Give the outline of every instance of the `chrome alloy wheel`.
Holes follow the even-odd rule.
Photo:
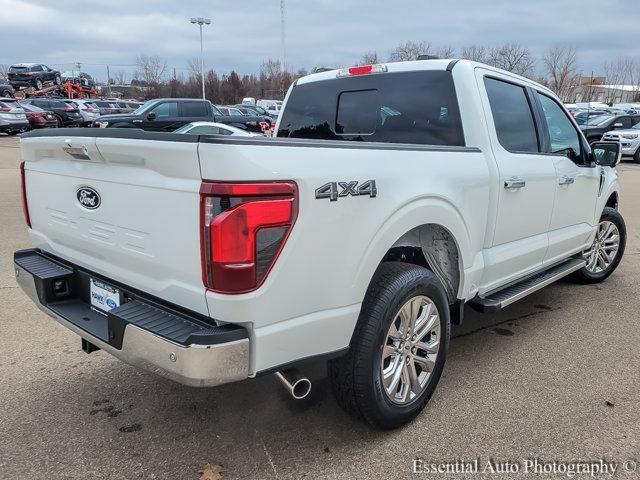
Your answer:
[[[619,248],[620,236],[617,226],[613,223],[605,220],[600,222],[596,236],[592,245],[588,250],[583,253],[583,257],[587,260],[586,270],[592,273],[601,273],[606,270],[612,263],[616,257]]]
[[[400,309],[392,321],[382,348],[381,376],[384,389],[389,399],[396,404],[405,405],[410,403],[419,396],[427,384],[435,365],[440,345],[440,338],[441,330],[439,313],[435,303],[429,298],[425,296],[415,296],[407,301]]]

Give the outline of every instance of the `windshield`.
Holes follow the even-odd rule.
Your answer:
[[[192,129],[194,125],[191,123],[189,123],[173,131],[173,133],[186,133],[191,129]]]
[[[150,100],[145,103],[132,112],[132,114],[139,115],[140,115],[150,110],[157,102],[157,100]]]

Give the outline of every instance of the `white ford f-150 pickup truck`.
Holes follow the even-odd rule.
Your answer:
[[[311,385],[300,371],[302,362],[326,357],[333,391],[339,403],[353,414],[385,429],[400,426],[418,414],[433,393],[444,366],[451,325],[461,321],[465,302],[479,311],[494,312],[568,274],[581,283],[601,282],[617,268],[625,249],[626,229],[618,209],[620,144],[601,142],[590,146],[558,99],[545,87],[513,74],[470,61],[426,60],[323,71],[297,80],[288,92],[274,139],[144,132],[136,129],[57,129],[28,133],[22,137],[22,184],[25,216],[33,248],[15,252],[15,273],[19,284],[40,308],[81,337],[84,351],[105,350],[122,360],[187,385],[206,387],[274,372],[297,398],[306,395]]]

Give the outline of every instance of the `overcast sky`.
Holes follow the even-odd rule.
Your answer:
[[[367,0],[286,0],[286,38],[287,62],[293,69],[355,64],[364,52],[375,50],[384,59],[395,45],[406,40],[431,42],[434,46],[449,45],[456,47],[473,44],[490,46],[506,42],[515,42],[528,46],[538,57],[551,45],[568,45],[577,48],[580,67],[587,73],[601,71],[604,61],[622,56],[640,59],[640,7],[639,0]],[[240,73],[257,72],[263,59],[281,57],[279,0],[101,0],[0,0],[0,65],[24,62],[42,62],[64,70],[77,60],[83,64],[83,69],[104,81],[107,69],[101,64],[110,64],[112,73],[123,69],[131,78],[137,54],[159,55],[179,73],[187,73],[187,60],[199,56],[198,28],[187,21],[192,16],[211,17],[213,24],[204,28],[205,67],[227,72],[234,69]]]

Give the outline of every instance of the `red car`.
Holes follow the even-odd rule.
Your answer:
[[[53,112],[44,110],[31,104],[19,104],[24,109],[29,125],[29,130],[40,128],[57,127],[57,121]]]

